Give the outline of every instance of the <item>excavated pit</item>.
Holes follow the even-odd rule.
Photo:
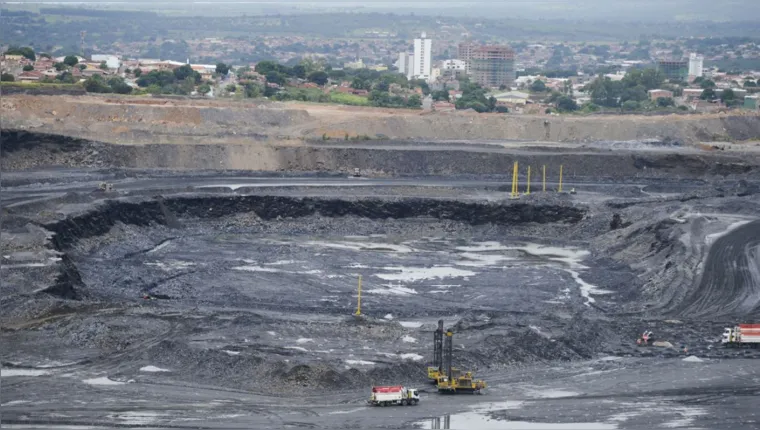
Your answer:
[[[425,149],[402,161],[402,149],[290,148],[306,160],[321,152],[362,162],[366,172],[458,171],[458,177],[346,178],[330,166],[321,173],[294,177],[265,174],[72,169],[16,171],[3,181],[4,241],[2,316],[3,367],[3,419],[15,425],[177,426],[189,420],[199,427],[263,427],[366,428],[382,421],[387,428],[434,427],[442,409],[454,414],[437,422],[486,423],[572,424],[584,428],[643,428],[677,422],[704,426],[728,422],[732,428],[752,428],[746,417],[760,382],[755,363],[759,351],[720,348],[722,327],[759,317],[758,239],[760,206],[755,159],[721,155],[644,152],[607,155],[530,152],[516,155]],[[425,370],[432,356],[431,334],[439,318],[455,331],[453,362],[490,382],[486,397],[440,398],[426,385]],[[577,195],[537,192],[510,200],[508,177],[470,177],[478,159],[489,173],[508,168],[515,157],[537,163],[554,156],[566,163],[566,187],[578,188]],[[423,387],[424,402],[400,415],[363,407],[368,385],[398,383]],[[120,149],[108,144],[93,150],[92,142],[70,140],[49,160],[54,166],[85,154],[103,164]],[[20,140],[3,153],[21,164],[42,165],[27,156],[44,146],[43,160],[60,141]],[[634,339],[646,328],[673,344],[673,348],[637,348]],[[356,317],[358,275],[362,276],[362,318]],[[100,181],[114,182],[115,192],[94,191]],[[736,406],[724,416],[726,397]],[[726,373],[729,377],[733,393],[725,391]]]

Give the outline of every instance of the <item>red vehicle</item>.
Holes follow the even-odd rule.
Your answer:
[[[376,406],[383,406],[400,405],[404,406],[409,405],[414,405],[418,403],[420,398],[417,389],[408,388],[400,385],[398,386],[373,386],[369,404]]]

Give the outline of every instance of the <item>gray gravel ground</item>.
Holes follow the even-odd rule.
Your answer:
[[[759,317],[757,182],[751,178],[619,182],[587,180],[573,184],[578,194],[535,193],[510,201],[499,178],[373,180],[329,177],[273,178],[77,170],[15,173],[3,190],[4,226],[2,317],[2,421],[13,428],[65,426],[168,428],[494,428],[545,429],[758,428],[754,401],[760,392],[759,350],[724,349],[717,341],[725,326]],[[474,371],[490,385],[483,396],[438,396],[425,380],[425,367],[431,359],[431,334],[439,318],[455,331],[454,364]],[[370,408],[363,405],[371,384],[405,384],[424,388],[423,401],[415,408]],[[635,337],[648,328],[674,348],[636,348]],[[363,275],[362,320],[354,317],[357,276]],[[102,178],[114,178],[114,193],[92,191]]]

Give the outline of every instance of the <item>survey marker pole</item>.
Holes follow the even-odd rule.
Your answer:
[[[558,192],[562,193],[562,189],[563,171],[563,167],[564,166],[560,165],[559,184]]]
[[[532,167],[528,166],[527,175],[527,182],[526,193],[524,194],[529,195],[530,193],[531,173],[531,168]]]
[[[543,191],[545,194],[546,190],[546,167],[544,164],[542,170],[543,172],[542,177]]]
[[[363,276],[359,275],[358,280],[358,290],[357,309],[354,315],[360,316],[361,314],[361,302],[362,282],[362,277]]]

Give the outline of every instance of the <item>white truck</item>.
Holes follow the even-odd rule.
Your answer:
[[[760,347],[760,324],[740,324],[734,327],[725,328],[722,339],[722,343],[726,346],[731,347]]]
[[[418,389],[409,388],[402,386],[373,386],[369,404],[375,406],[391,406],[396,405],[407,406],[416,405],[420,399]]]

